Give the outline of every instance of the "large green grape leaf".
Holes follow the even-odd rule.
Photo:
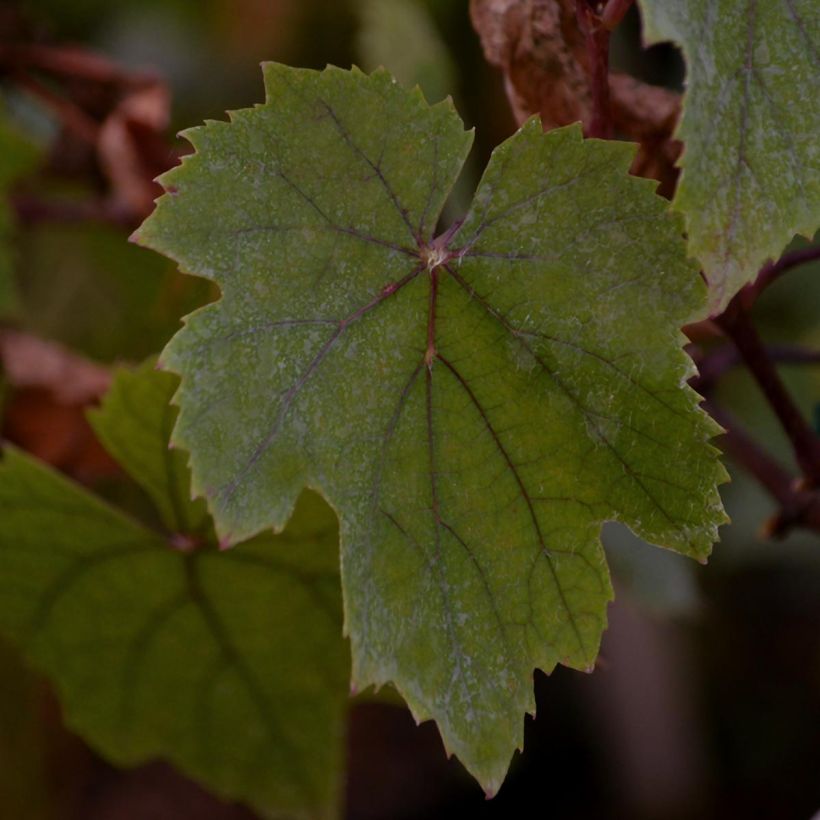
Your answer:
[[[248,801],[266,817],[335,817],[339,803],[349,662],[341,631],[336,522],[333,513],[317,495],[305,492],[288,527],[279,535],[263,533],[228,552],[220,552],[189,509],[172,522],[196,522],[196,530],[156,533],[12,447],[7,447],[0,465],[0,629],[22,646],[32,661],[54,680],[69,724],[113,761],[128,766],[156,756],[167,757],[220,795]],[[164,412],[177,379],[145,368],[133,374],[121,373],[94,423],[123,463],[155,498],[163,485],[172,498],[186,470],[183,453],[166,451]],[[162,457],[168,473],[164,479],[157,474]],[[136,447],[123,446],[122,439],[131,434]]]
[[[777,258],[797,232],[810,238],[820,225],[820,18],[816,0],[641,0],[647,41],[671,40],[682,46],[687,64],[687,90],[678,135],[684,142],[683,171],[673,205],[685,214],[691,252],[702,264],[709,283],[711,310],[718,313],[735,293],[754,276],[767,258]]]
[[[612,589],[598,537],[602,520],[618,519],[652,542],[704,559],[724,518],[716,487],[724,474],[708,439],[716,430],[685,383],[693,368],[681,349],[680,325],[703,313],[705,288],[686,257],[680,229],[648,182],[627,175],[634,146],[583,140],[578,126],[545,133],[534,120],[494,152],[466,221],[433,239],[437,218],[472,141],[448,101],[429,108],[420,93],[404,90],[383,70],[370,75],[330,68],[321,73],[266,65],[267,103],[186,133],[197,151],[161,179],[167,191],[136,239],[176,259],[183,269],[218,281],[223,299],[191,315],[161,361],[182,375],[175,440],[191,452],[194,491],[206,495],[222,539],[237,540],[285,523],[302,486],[319,489],[340,515],[346,630],[352,641],[354,687],[394,681],[418,719],[435,718],[446,743],[488,790],[496,791],[523,733],[523,711],[533,711],[532,667],[551,670],[558,662],[586,670],[594,663]]]

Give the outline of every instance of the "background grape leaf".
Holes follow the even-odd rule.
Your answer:
[[[686,215],[690,251],[702,263],[710,286],[711,311],[718,313],[735,293],[754,276],[767,259],[778,257],[797,232],[811,238],[820,225],[820,46],[820,17],[815,0],[782,0],[711,3],[707,0],[640,0],[647,42],[671,40],[682,47],[687,63],[687,90],[678,136],[684,141],[683,170],[673,205]]]
[[[7,816],[27,820],[55,820],[66,815],[61,811],[58,798],[66,795],[54,794],[55,789],[49,787],[49,751],[49,731],[44,717],[43,696],[45,688],[41,680],[27,668],[14,649],[4,641],[0,641],[0,794],[3,800],[3,809]]]
[[[164,526],[172,533],[201,537],[209,535],[210,522],[204,501],[191,499],[189,471],[183,453],[171,451],[167,445],[178,411],[169,403],[177,381],[172,374],[156,372],[153,360],[148,360],[135,370],[121,370],[106,396],[104,407],[88,411],[88,417],[97,436],[111,455],[147,492],[160,514]]]
[[[449,103],[428,107],[419,93],[404,90],[385,72],[307,71],[267,64],[267,103],[186,133],[197,151],[161,179],[168,192],[136,239],[176,259],[183,269],[217,280],[222,300],[195,313],[163,354],[163,362],[183,375],[175,440],[190,450],[195,490],[207,495],[220,535],[235,540],[285,522],[303,485],[320,489],[340,515],[343,588],[356,687],[394,681],[418,719],[436,718],[448,750],[454,751],[491,794],[498,788],[523,734],[523,711],[533,711],[532,667],[592,667],[612,590],[598,536],[602,520],[620,519],[643,538],[703,560],[724,517],[715,485],[725,476],[707,439],[716,431],[685,384],[693,368],[681,349],[680,325],[702,314],[705,288],[685,255],[680,229],[648,182],[626,174],[635,146],[583,140],[577,125],[544,134],[534,120],[495,151],[465,222],[432,239],[438,216],[471,140]]]
[[[10,246],[14,220],[9,206],[5,199],[8,190],[15,181],[33,169],[40,156],[38,148],[3,118],[0,111],[0,316],[5,316],[17,307],[17,296],[14,284],[13,271],[13,254]]]
[[[155,499],[171,531],[162,534],[138,523],[14,448],[6,448],[0,468],[0,503],[5,515],[0,536],[0,628],[22,646],[34,663],[54,679],[70,725],[115,762],[128,766],[156,756],[168,757],[219,795],[246,800],[267,816],[332,817],[338,810],[349,662],[342,638],[335,516],[316,494],[304,493],[288,528],[279,536],[264,533],[225,554],[204,538],[200,505],[186,507],[177,494],[186,483],[185,454],[167,451],[167,405],[177,379],[144,366],[138,373],[121,373],[94,422],[113,452]],[[162,500],[163,487],[178,505]],[[177,525],[193,523],[196,528],[181,532]]]
[[[205,280],[179,276],[168,261],[123,241],[122,231],[96,224],[46,225],[30,225],[18,238],[20,253],[18,284],[20,299],[19,321],[27,330],[40,336],[58,341],[98,361],[139,361],[161,348],[179,327],[179,317],[214,298],[214,286]],[[106,316],[106,322],[91,322],[89,316]],[[60,288],[53,287],[55,280],[60,282]]]
[[[428,100],[436,102],[442,99],[456,87],[456,71],[446,45],[422,0],[357,0],[361,25],[358,38],[358,49],[365,68],[374,69],[381,67],[388,68],[396,79],[407,87],[420,86]]]

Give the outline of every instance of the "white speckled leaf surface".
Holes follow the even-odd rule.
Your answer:
[[[681,349],[680,325],[704,314],[706,289],[686,255],[680,227],[648,181],[628,176],[632,145],[583,140],[577,126],[545,133],[534,120],[495,151],[465,222],[433,238],[437,219],[472,142],[450,103],[429,107],[418,92],[404,91],[386,72],[309,71],[266,65],[267,102],[187,133],[197,151],[161,180],[168,191],[136,239],[176,259],[183,269],[218,281],[223,299],[193,314],[162,355],[164,364],[182,375],[176,441],[190,450],[195,489],[206,496],[222,538],[236,540],[285,523],[302,486],[318,489],[339,513],[346,628],[352,644],[354,686],[394,682],[418,719],[435,718],[445,743],[492,794],[523,738],[523,713],[534,709],[532,668],[590,668],[595,660],[612,590],[598,534],[603,520],[618,519],[652,542],[704,560],[724,517],[716,487],[725,475],[708,440],[716,430],[685,383],[693,367]]]
[[[702,263],[709,283],[711,312],[719,312],[742,286],[751,280],[768,258],[777,258],[796,233],[811,238],[820,225],[820,6],[816,0],[641,0],[647,42],[670,40],[682,46],[687,66],[687,88],[678,136],[684,141],[683,170],[673,206],[685,214],[691,254]]]

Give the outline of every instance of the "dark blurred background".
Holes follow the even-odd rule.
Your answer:
[[[733,481],[723,492],[732,520],[707,567],[646,546],[615,526],[604,534],[618,593],[598,668],[590,676],[559,669],[550,678],[536,672],[537,719],[526,718],[526,744],[498,796],[490,802],[456,761],[447,761],[433,724],[417,727],[400,704],[364,698],[351,708],[346,816],[354,820],[451,817],[664,818],[809,818],[820,809],[820,539],[795,532],[783,541],[768,541],[757,533],[773,506],[759,488],[731,465]],[[450,93],[467,125],[476,126],[476,146],[453,207],[462,210],[492,148],[515,129],[500,77],[485,61],[462,0],[4,0],[0,6],[0,47],[18,43],[75,44],[89,48],[126,67],[156,72],[171,94],[169,133],[261,100],[260,60],[315,67],[385,64],[404,83],[420,83],[432,102]],[[15,272],[18,292],[5,320],[11,327],[70,348],[86,368],[139,359],[162,348],[186,312],[214,297],[205,282],[178,274],[166,260],[125,242],[131,226],[116,211],[98,219],[54,220],[36,204],[44,191],[68,204],[111,186],[98,169],[88,174],[88,150],[35,95],[25,92],[0,62],[0,111],[40,147],[39,169],[21,183]],[[49,691],[7,647],[0,650],[0,817],[10,820],[90,820],[252,818],[248,809],[222,804],[160,761],[131,772],[111,768],[61,726],[59,708]],[[4,434],[85,483],[116,493],[117,475],[81,421],[89,395],[65,397],[54,384],[4,380]],[[820,264],[793,271],[770,289],[755,308],[758,326],[768,342],[820,347]],[[633,11],[618,31],[612,62],[654,84],[680,88],[685,71],[671,46],[642,51],[638,15]],[[739,368],[723,377],[716,395],[787,464],[789,448],[749,377]],[[819,423],[820,371],[817,366],[791,365],[782,370],[805,413]],[[186,146],[178,139],[156,162],[168,164]]]

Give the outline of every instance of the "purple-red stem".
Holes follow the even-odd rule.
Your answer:
[[[720,442],[722,450],[754,477],[779,505],[779,512],[765,524],[765,531],[768,536],[783,536],[796,525],[820,532],[820,493],[799,486],[784,466],[767,452],[741,428],[735,418],[708,400],[704,406],[713,418],[727,430]]]
[[[34,44],[0,45],[0,67],[10,67],[14,69],[32,69],[63,77],[67,77],[105,84],[117,84],[133,88],[144,87],[158,82],[157,75],[147,72],[129,70],[102,56],[77,47]]]
[[[81,140],[91,145],[96,145],[99,131],[99,124],[72,101],[57,94],[30,74],[20,73],[17,78],[18,85],[32,96],[38,99],[56,115],[65,127]]]
[[[786,272],[802,264],[813,261],[820,260],[820,244],[793,251],[785,254],[776,261],[769,263],[762,268],[754,281],[745,286],[741,292],[744,306],[750,307],[761,293]]]
[[[23,195],[15,195],[11,201],[19,222],[26,225],[33,225],[50,222],[66,224],[89,222],[99,222],[130,229],[136,228],[142,218],[125,205],[110,199],[75,200],[59,199],[44,199]]]
[[[704,356],[696,349],[690,349],[690,354],[697,364],[698,370],[698,376],[690,381],[690,385],[702,395],[706,395],[718,380],[725,373],[743,362],[739,352],[732,343],[721,347]],[[766,349],[769,356],[773,361],[781,363],[800,365],[820,364],[820,352],[793,345],[767,345]]]
[[[429,272],[430,280],[430,289],[428,313],[427,338],[427,347],[424,360],[429,370],[437,354],[436,347],[436,314],[438,287],[438,266],[434,266]]]
[[[754,281],[744,287],[732,300],[724,312],[712,320],[734,344],[734,350],[720,350],[705,358],[700,365],[700,376],[692,382],[694,388],[706,396],[718,376],[738,361],[743,362],[757,382],[767,401],[777,416],[790,442],[804,479],[796,479],[741,428],[733,418],[709,401],[705,405],[710,413],[727,431],[721,442],[724,451],[757,480],[779,504],[780,511],[767,522],[764,529],[768,536],[782,536],[795,527],[804,527],[820,533],[820,440],[803,417],[781,379],[775,366],[776,360],[810,363],[818,360],[818,354],[793,348],[767,348],[761,340],[751,319],[749,311],[764,290],[785,272],[803,263],[820,259],[820,247],[808,247],[787,254],[763,267]]]
[[[776,415],[790,441],[798,464],[810,487],[820,487],[820,440],[803,417],[781,379],[774,364],[756,330],[742,299],[735,297],[724,312],[714,320],[727,336],[731,339]]]
[[[613,134],[609,82],[609,48],[610,30],[603,25],[601,19],[587,0],[576,0],[576,9],[579,26],[585,37],[589,61],[590,84],[592,101],[592,113],[586,136],[604,139],[611,139]]]
[[[619,24],[629,9],[633,4],[634,0],[609,0],[601,14],[601,22],[604,27],[611,31]]]

